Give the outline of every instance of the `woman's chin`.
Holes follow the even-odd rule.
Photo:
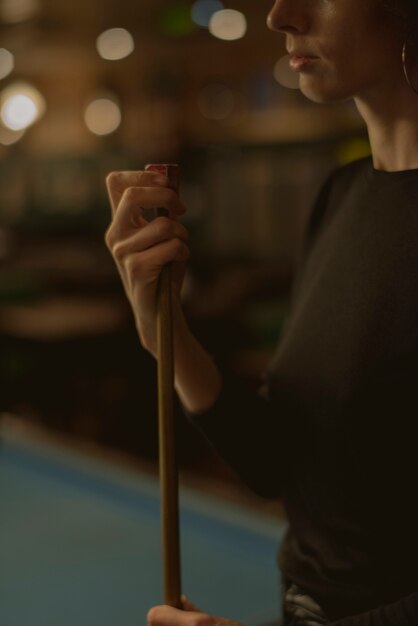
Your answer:
[[[345,91],[339,90],[335,88],[325,86],[322,84],[318,84],[318,81],[314,81],[309,77],[305,77],[301,76],[299,87],[302,94],[308,99],[315,103],[322,104],[340,102],[350,99],[352,96]]]

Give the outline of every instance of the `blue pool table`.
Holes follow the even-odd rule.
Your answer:
[[[3,432],[0,441],[0,626],[145,626],[147,609],[162,602],[159,490],[157,477],[88,456],[48,442]],[[256,514],[198,491],[181,486],[180,498],[182,572],[183,590],[191,601],[209,613],[239,620],[248,626],[263,626],[277,619],[280,612],[280,575],[276,566],[276,552],[285,530],[284,523],[264,514]]]

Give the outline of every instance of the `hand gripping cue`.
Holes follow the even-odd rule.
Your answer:
[[[158,366],[158,403],[159,425],[159,463],[161,498],[161,513],[164,583],[164,603],[173,607],[181,608],[180,555],[178,491],[178,472],[176,454],[174,421],[173,416],[174,370],[172,324],[171,279],[171,267],[169,263],[163,268],[160,276],[157,294],[157,344]],[[179,165],[149,164],[144,169],[160,173],[168,177],[170,187],[178,192],[179,188]],[[168,215],[167,210],[159,208],[156,212],[158,216]]]

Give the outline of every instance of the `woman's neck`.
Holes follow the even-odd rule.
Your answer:
[[[399,171],[411,169],[418,169],[418,96],[406,84],[406,88],[379,103],[356,99],[355,101],[360,114],[366,122],[372,151],[373,164],[376,169],[387,171]]]

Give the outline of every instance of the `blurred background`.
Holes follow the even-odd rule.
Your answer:
[[[117,451],[154,468],[157,456],[156,371],[154,361],[141,349],[117,273],[103,240],[110,214],[105,188],[105,175],[115,169],[142,169],[149,161],[181,164],[181,195],[189,210],[183,221],[190,233],[192,254],[184,291],[184,304],[191,324],[200,340],[221,365],[239,373],[249,385],[257,386],[259,376],[271,356],[280,335],[307,216],[323,180],[334,167],[370,153],[365,130],[352,102],[319,106],[302,97],[288,68],[283,36],[267,29],[266,20],[271,0],[89,0],[0,0],[0,411],[27,427],[99,450]],[[223,485],[235,480],[178,412],[180,465],[189,476],[220,478]]]

